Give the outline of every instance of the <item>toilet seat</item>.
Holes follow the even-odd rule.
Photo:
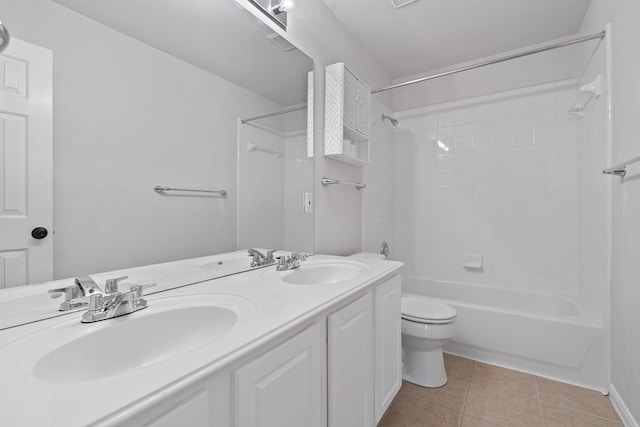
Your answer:
[[[406,320],[418,323],[429,324],[444,324],[451,323],[457,318],[457,312],[455,308],[451,306],[425,297],[407,296],[402,296],[401,303],[401,317]]]

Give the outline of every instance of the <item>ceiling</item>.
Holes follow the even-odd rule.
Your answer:
[[[418,0],[398,9],[394,8],[391,0],[323,0],[344,25],[386,70],[392,79],[402,78],[528,46],[577,33],[592,0]]]
[[[312,60],[298,50],[283,51],[265,37],[273,31],[232,0],[84,0],[53,0],[64,6],[140,41],[266,97],[284,106],[306,102],[307,72],[313,70]]]

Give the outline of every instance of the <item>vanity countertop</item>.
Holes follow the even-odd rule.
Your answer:
[[[148,296],[149,308],[123,317],[91,324],[80,324],[81,312],[0,331],[0,425],[73,426],[78,425],[115,425],[132,415],[146,410],[169,394],[193,384],[283,334],[296,328],[340,302],[376,283],[397,273],[403,264],[395,261],[353,260],[341,257],[315,255],[307,261],[310,265],[337,262],[347,265],[364,267],[364,272],[353,278],[324,285],[287,284],[281,280],[288,272],[275,272],[275,266],[250,271]],[[243,299],[248,308],[231,331],[215,340],[168,359],[124,373],[78,381],[48,381],[38,377],[34,368],[42,357],[69,341],[115,326],[117,322],[123,325],[135,316],[145,316],[168,301],[195,300],[205,300],[212,297]],[[119,349],[116,345],[112,352],[127,352],[126,346]],[[164,332],[161,328],[157,332],[161,337]]]

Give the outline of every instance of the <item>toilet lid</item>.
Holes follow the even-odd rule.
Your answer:
[[[408,320],[424,323],[445,323],[456,318],[457,312],[455,308],[451,306],[426,297],[408,296],[403,296],[401,300],[401,305],[402,317]]]

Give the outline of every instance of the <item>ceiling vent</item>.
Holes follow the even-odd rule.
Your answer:
[[[280,48],[285,51],[289,51],[295,49],[295,46],[289,42],[284,38],[278,34],[277,33],[273,33],[268,35],[265,37],[275,44]]]
[[[414,2],[417,0],[391,0],[391,2],[396,9],[409,5],[409,4]]]

